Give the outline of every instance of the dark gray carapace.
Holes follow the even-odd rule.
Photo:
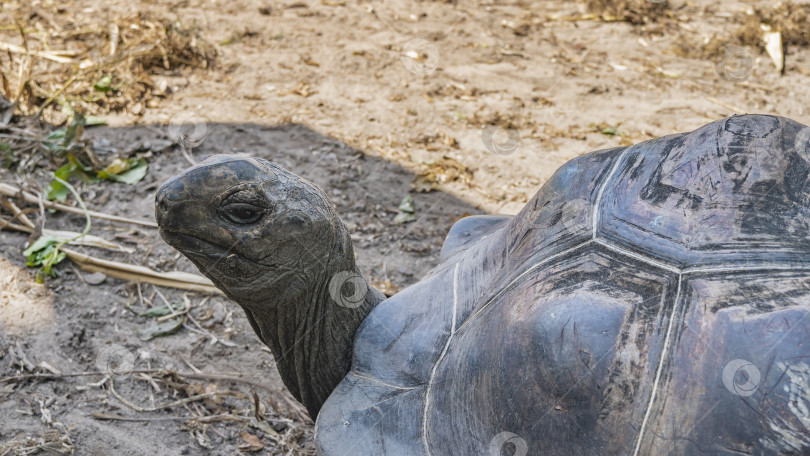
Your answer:
[[[444,261],[422,281],[378,305],[358,331],[352,370],[325,404],[317,420],[319,449],[325,455],[357,454],[370,455],[739,455],[810,454],[810,129],[780,116],[746,115],[715,122],[690,133],[669,136],[629,147],[586,154],[564,165],[515,218],[465,218],[452,229],[443,251]]]

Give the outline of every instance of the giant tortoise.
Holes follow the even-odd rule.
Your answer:
[[[390,298],[367,286],[356,265],[349,233],[324,193],[314,185],[264,160],[215,155],[164,183],[156,195],[156,214],[163,239],[183,253],[230,298],[240,304],[258,337],[271,348],[284,384],[316,420],[317,450],[324,455],[691,455],[810,454],[810,231],[810,129],[794,121],[769,115],[744,115],[713,122],[694,131],[580,156],[561,167],[517,215],[464,217],[452,227],[443,246],[439,265],[420,281]]]

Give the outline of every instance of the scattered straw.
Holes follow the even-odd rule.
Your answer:
[[[15,102],[18,114],[42,114],[50,123],[59,124],[68,117],[62,112],[65,102],[78,112],[98,115],[113,111],[128,110],[138,114],[155,99],[169,96],[171,89],[155,80],[155,76],[185,68],[209,69],[213,66],[216,56],[215,48],[202,39],[197,27],[148,12],[109,18],[96,11],[66,11],[59,2],[27,2],[4,9],[5,14],[0,17],[0,53],[0,72],[3,76],[0,87],[7,98]]]
[[[666,11],[669,9],[668,0],[659,1],[641,0],[587,0],[585,4],[588,11],[599,16],[603,21],[625,21],[634,24],[643,24],[657,21],[666,15]]]
[[[758,8],[752,8],[746,16],[742,27],[738,30],[737,35],[741,44],[745,45],[762,47],[763,31],[781,32],[784,45],[806,46],[810,45],[810,4],[800,4],[789,2],[779,2],[774,5]]]

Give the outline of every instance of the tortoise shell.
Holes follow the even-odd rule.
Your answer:
[[[486,216],[465,218],[454,225],[443,247],[441,263],[421,281],[377,305],[356,333],[352,369],[325,403],[317,419],[318,450],[324,455],[514,455],[810,454],[810,186],[810,128],[774,115],[745,115],[714,122],[692,132],[584,155],[563,165],[515,217]]]

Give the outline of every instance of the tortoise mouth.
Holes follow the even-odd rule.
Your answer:
[[[159,233],[165,242],[180,252],[195,264],[202,273],[216,282],[220,288],[232,281],[242,282],[251,280],[263,275],[268,270],[275,270],[278,266],[263,264],[258,264],[241,256],[236,251],[236,245],[227,247],[211,241],[162,227],[159,227]]]
[[[221,245],[208,240],[179,232],[161,226],[158,231],[161,237],[165,242],[181,252],[185,255],[194,260],[206,263],[224,258],[233,248],[226,248]]]

